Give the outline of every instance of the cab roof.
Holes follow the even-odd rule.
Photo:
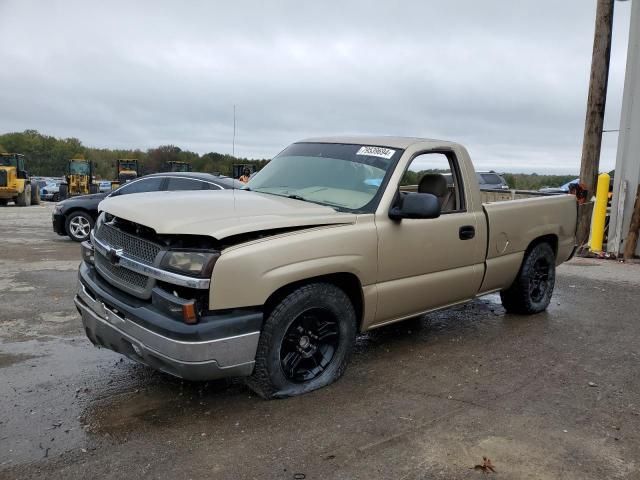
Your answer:
[[[325,143],[350,144],[386,147],[402,149],[406,149],[414,144],[421,143],[432,144],[441,146],[444,144],[454,144],[451,142],[433,139],[414,137],[386,136],[332,136],[326,137],[308,138],[295,143]]]

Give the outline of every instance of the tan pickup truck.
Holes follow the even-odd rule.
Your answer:
[[[577,204],[573,196],[561,195],[483,204],[474,169],[466,149],[457,143],[413,138],[355,137],[310,139],[295,143],[283,150],[241,190],[148,193],[104,200],[90,241],[83,244],[76,303],[90,341],[172,375],[194,380],[245,375],[249,385],[265,398],[295,396],[330,384],[344,373],[357,333],[467,301],[497,291],[508,313],[533,314],[546,310],[553,292],[556,266],[573,255]]]

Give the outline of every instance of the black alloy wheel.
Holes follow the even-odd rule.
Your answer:
[[[292,323],[285,334],[280,349],[280,358],[282,370],[287,379],[296,383],[302,383],[316,378],[324,372],[333,358],[339,343],[340,334],[338,320],[330,311],[320,308],[312,308],[301,313]]]

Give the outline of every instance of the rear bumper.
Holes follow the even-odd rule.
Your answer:
[[[108,348],[133,360],[169,374],[189,380],[202,381],[227,377],[248,376],[253,370],[260,331],[259,326],[262,320],[262,314],[257,312],[232,314],[221,314],[219,322],[225,324],[223,328],[212,327],[195,334],[195,338],[185,338],[185,329],[199,327],[181,323],[151,308],[136,306],[128,306],[93,282],[90,269],[83,262],[75,301],[87,336],[95,346]],[[156,321],[165,328],[162,332],[149,328]],[[166,325],[176,325],[176,332],[166,331]],[[145,317],[146,325],[142,325],[138,319],[141,315]],[[234,333],[224,335],[225,331]]]

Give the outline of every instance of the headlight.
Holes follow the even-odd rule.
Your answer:
[[[161,268],[173,271],[179,273],[197,277],[206,278],[210,276],[216,261],[220,257],[220,252],[185,250],[173,250],[166,252],[161,262]]]
[[[99,214],[94,226],[94,229],[96,232],[103,223],[105,219],[105,213],[103,212],[99,213]]]

